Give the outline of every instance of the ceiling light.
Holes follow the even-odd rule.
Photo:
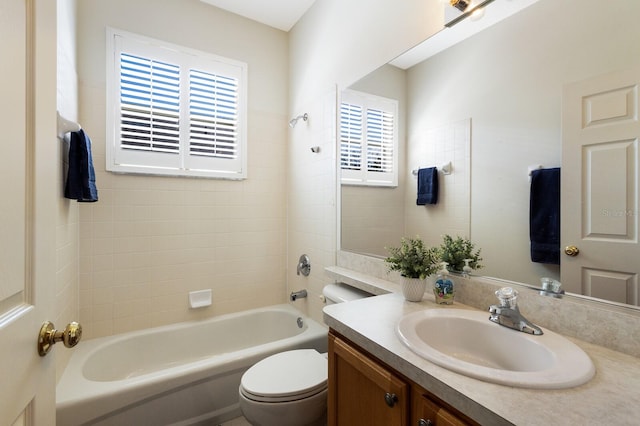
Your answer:
[[[470,0],[450,0],[450,5],[458,9],[462,12],[464,12],[467,8],[471,2]]]
[[[466,18],[473,15],[477,12],[478,14],[473,17],[474,20],[480,19],[483,16],[484,12],[483,8],[494,0],[481,0],[477,1],[471,0],[450,0],[450,5],[463,12],[459,16],[445,23],[445,27],[451,27]]]

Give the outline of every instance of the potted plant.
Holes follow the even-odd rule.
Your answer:
[[[424,242],[418,237],[414,238],[402,238],[400,246],[386,248],[390,255],[384,260],[388,265],[389,271],[399,271],[402,277],[402,289],[405,299],[411,301],[420,301],[424,293],[427,284],[426,278],[437,272],[440,260],[438,250],[435,248],[425,246]]]
[[[442,261],[447,263],[449,271],[462,273],[465,272],[466,263],[472,270],[480,269],[484,266],[479,263],[483,260],[480,256],[480,249],[475,250],[475,245],[469,239],[460,237],[453,238],[449,235],[444,235],[442,244],[439,248],[439,255]]]

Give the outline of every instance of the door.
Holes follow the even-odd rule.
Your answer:
[[[55,425],[55,361],[53,356],[40,357],[35,347],[41,323],[50,316],[55,289],[55,250],[56,202],[56,150],[60,148],[56,135],[55,115],[56,95],[56,2],[49,0],[2,0],[0,7],[0,121],[2,144],[0,190],[0,342],[0,425]]]
[[[561,260],[561,282],[567,291],[638,306],[638,274],[640,267],[640,245],[638,240],[639,196],[639,165],[638,138],[640,134],[640,125],[638,121],[638,88],[640,81],[640,68],[600,76],[566,86],[563,95],[563,135],[561,187]],[[578,250],[564,250],[568,246],[575,246]]]

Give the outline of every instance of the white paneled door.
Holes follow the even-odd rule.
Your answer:
[[[638,274],[640,270],[639,211],[640,158],[638,143],[640,128],[638,113],[638,93],[640,82],[640,67],[600,76],[566,86],[563,95],[563,135],[561,193],[561,241],[561,281],[567,291],[627,304],[639,305]]]
[[[56,175],[56,150],[60,148],[55,129],[56,81],[56,2],[49,0],[1,0],[0,5],[0,132],[2,152],[0,158],[2,174],[0,180],[0,369],[0,425],[55,425],[55,370],[53,356],[39,357],[36,346],[40,325],[52,313],[55,284]]]

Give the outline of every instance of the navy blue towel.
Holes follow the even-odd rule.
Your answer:
[[[418,169],[417,184],[417,198],[416,205],[436,204],[438,200],[438,175],[436,166],[429,168]]]
[[[95,184],[95,173],[92,160],[91,145],[90,139],[81,128],[79,131],[71,133],[70,137],[69,160],[69,165],[64,194],[66,198],[77,200],[79,202],[93,202],[98,201],[98,191]]]
[[[531,260],[534,262],[560,265],[560,168],[533,170],[531,177],[530,204],[530,240]]]

